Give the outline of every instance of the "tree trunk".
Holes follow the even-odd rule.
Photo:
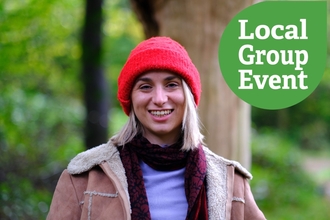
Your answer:
[[[202,87],[202,91],[201,102],[199,108],[199,114],[204,127],[204,133],[207,145],[217,154],[227,158],[237,160],[242,163],[245,167],[249,168],[251,163],[250,142],[250,106],[239,99],[229,88],[225,82],[220,71],[218,59],[218,49],[221,36],[226,26],[233,17],[240,11],[253,3],[253,1],[235,0],[206,0],[202,1],[198,0],[182,0],[178,1],[170,0],[131,0],[132,6],[143,26],[145,34],[147,38],[157,35],[164,36],[168,36],[182,44],[186,49],[201,75]]]
[[[108,122],[107,118],[109,101],[107,86],[106,81],[101,63],[101,51],[102,37],[101,33],[102,19],[102,8],[103,0],[86,0],[85,15],[85,19],[83,28],[82,43],[82,77],[84,93],[84,101],[86,109],[85,130],[84,129],[85,141],[85,145],[87,149],[98,145],[107,141],[108,137]]]

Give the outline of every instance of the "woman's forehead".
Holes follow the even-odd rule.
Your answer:
[[[158,70],[160,71],[150,71],[145,73],[141,75],[137,78],[135,83],[139,81],[152,81],[154,79],[168,80],[172,80],[178,78],[176,79],[181,79],[181,77],[179,75],[169,71]]]

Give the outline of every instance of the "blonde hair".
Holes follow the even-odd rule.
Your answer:
[[[200,127],[201,125],[198,114],[196,104],[195,104],[193,95],[190,89],[184,80],[182,80],[183,88],[185,99],[185,107],[183,119],[182,123],[183,145],[181,149],[185,151],[188,151],[198,147],[199,144],[204,144],[203,140],[204,138],[200,131]],[[123,146],[127,143],[131,141],[136,135],[143,133],[143,126],[136,117],[133,108],[129,115],[128,121],[117,134],[113,136],[109,141],[116,146]]]

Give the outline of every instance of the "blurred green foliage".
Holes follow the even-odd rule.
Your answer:
[[[255,178],[250,182],[254,196],[259,207],[264,213],[269,220],[311,220],[309,219],[326,220],[330,218],[330,211],[329,207],[330,203],[323,195],[322,189],[316,183],[302,168],[301,164],[304,155],[295,142],[292,141],[281,134],[273,131],[265,131],[261,133],[254,133],[252,141],[252,153],[253,159],[252,172]]]
[[[0,151],[0,219],[45,219],[51,200],[54,188],[59,176],[72,157],[84,149],[82,128],[85,112],[81,99],[82,94],[80,78],[80,63],[81,51],[80,42],[84,11],[84,1],[42,0],[28,0],[12,1],[6,0],[0,2]],[[115,93],[117,76],[131,49],[143,38],[141,28],[131,12],[127,1],[106,1],[104,7],[104,17],[103,34],[104,40],[103,61],[107,79],[110,85],[110,94],[115,101]],[[126,120],[126,116],[120,113],[118,104],[110,112],[109,121],[111,130],[111,134],[118,130]]]
[[[0,219],[44,219],[48,211],[54,187],[61,172],[73,156],[84,149],[82,127],[85,114],[81,99],[82,93],[80,79],[80,33],[84,11],[84,1],[73,0],[69,1],[59,0],[25,0],[13,1],[5,0],[0,2],[0,173]],[[301,149],[329,149],[330,115],[329,117],[330,72],[328,68],[320,85],[312,95],[297,105],[282,111],[267,111],[253,108],[253,125],[257,132],[269,127],[276,131],[271,134],[259,134],[253,137],[253,171],[255,178],[251,183],[261,208],[264,209],[269,219],[321,219],[328,214],[324,208],[325,203],[322,196],[318,195],[313,181],[301,170],[297,156]],[[103,50],[103,63],[110,89],[110,96],[116,101],[117,76],[130,51],[143,37],[142,28],[131,11],[128,1],[120,0],[104,1]],[[122,112],[118,104],[109,113],[110,136],[124,124],[127,118]],[[319,218],[313,218],[312,212],[319,213]],[[301,213],[310,209],[306,217]],[[279,130],[287,135],[278,136]],[[298,213],[296,217],[293,213]]]
[[[0,1],[0,8],[0,111],[0,149],[1,153],[0,164],[1,168],[0,177],[0,219],[44,219],[48,209],[54,185],[61,171],[66,165],[69,159],[78,151],[82,150],[82,144],[80,132],[84,115],[83,108],[79,100],[80,94],[80,87],[78,74],[80,53],[79,44],[79,24],[82,18],[81,1],[72,1],[50,0],[46,1],[26,0],[19,1]]]

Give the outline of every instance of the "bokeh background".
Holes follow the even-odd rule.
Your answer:
[[[82,63],[81,34],[84,17],[85,2],[78,0],[18,0],[14,1],[4,0],[0,2],[0,188],[0,219],[45,219],[56,183],[60,174],[73,156],[85,149],[83,128],[86,115],[84,107],[81,74]],[[251,139],[252,159],[251,171],[254,176],[251,185],[256,201],[268,219],[281,220],[330,219],[330,63],[328,47],[328,59],[323,78],[319,86],[310,96],[300,103],[287,109],[272,111],[252,108],[252,135]],[[103,2],[103,17],[102,33],[103,37],[102,54],[102,63],[109,88],[109,98],[112,102],[107,120],[109,128],[108,135],[112,135],[127,121],[116,99],[117,77],[131,49],[144,38],[142,27],[132,10],[128,0],[113,0]]]

